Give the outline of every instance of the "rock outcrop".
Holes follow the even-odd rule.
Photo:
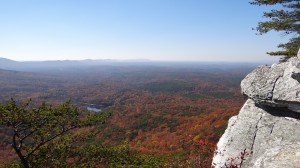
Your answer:
[[[265,65],[259,67],[249,74],[246,77],[241,83],[242,93],[246,95],[257,103],[271,106],[276,107],[286,107],[295,112],[300,112],[300,59],[296,58],[292,58],[287,62],[275,65],[272,65],[272,68]]]
[[[269,67],[264,65],[259,67],[245,77],[241,84],[242,93],[249,98],[244,105],[237,116],[232,117],[229,121],[227,129],[217,144],[218,148],[213,159],[213,166],[220,168],[224,168],[232,166],[250,168],[300,168],[300,59],[295,57],[290,59],[286,62]]]

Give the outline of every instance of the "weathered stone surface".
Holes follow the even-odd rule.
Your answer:
[[[300,59],[295,57],[288,60],[287,62],[273,65],[270,67],[264,65],[257,68],[252,72],[246,76],[244,80],[243,79],[241,83],[241,87],[242,93],[246,95],[257,103],[263,104],[275,107],[287,107],[291,110],[296,112],[300,112]]]
[[[218,143],[218,149],[215,154],[213,161],[213,165],[218,168],[224,168],[232,166],[241,167],[252,168],[300,168],[300,54],[300,49],[297,57],[291,58],[286,63],[275,64],[270,67],[266,66],[261,66],[256,69],[245,77],[241,84],[242,93],[249,98],[237,116],[232,117],[229,121],[228,127]]]
[[[300,114],[289,110],[286,108],[275,108],[261,105],[257,106],[253,100],[249,99],[244,105],[238,116],[232,117],[229,121],[228,127],[218,143],[218,149],[215,154],[213,161],[213,165],[218,168],[224,167],[232,165],[235,165],[247,168],[300,168]],[[242,152],[248,152],[250,155],[245,155],[245,160],[241,160]]]

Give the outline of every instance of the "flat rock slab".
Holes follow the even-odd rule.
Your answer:
[[[287,107],[291,110],[296,112],[300,112],[300,59],[294,57],[283,63],[272,65],[272,67],[264,65],[257,68],[249,74],[242,80],[241,85],[242,94],[246,95],[257,103],[266,105],[274,107]]]
[[[224,168],[234,166],[249,168],[299,168],[300,164],[300,114],[286,109],[287,108],[275,108],[263,106],[261,107],[257,106],[253,100],[248,99],[240,111],[239,115],[232,117],[229,121],[227,129],[217,144],[218,148],[213,159],[213,165],[217,168]]]

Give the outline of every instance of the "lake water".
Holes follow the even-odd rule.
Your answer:
[[[87,107],[88,112],[89,111],[100,112],[103,110],[93,107]]]

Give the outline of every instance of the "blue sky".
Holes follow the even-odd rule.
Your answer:
[[[262,12],[270,8],[250,5],[248,0],[217,0],[213,1],[193,0],[25,0],[0,0],[0,57],[18,60],[28,60],[101,59],[141,59],[183,61],[249,61],[253,62],[262,61],[278,61],[277,57],[271,57],[265,54],[268,51],[276,50],[277,45],[288,40],[279,33],[272,32],[262,36],[255,35],[256,31],[250,30],[256,26],[258,21],[262,21]]]

